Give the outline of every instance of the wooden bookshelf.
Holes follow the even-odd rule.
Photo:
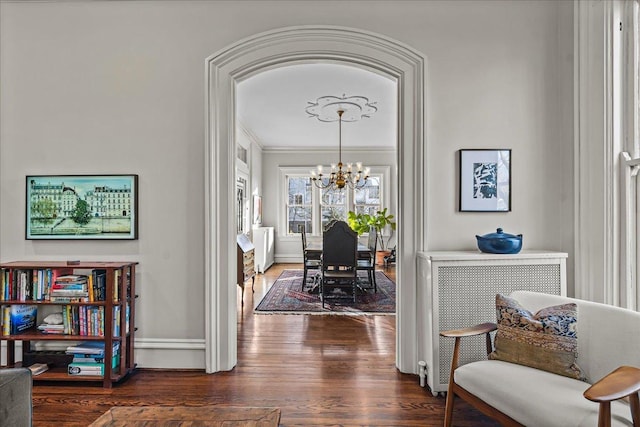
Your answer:
[[[85,383],[89,382],[100,383],[106,388],[111,388],[113,384],[127,378],[135,369],[134,351],[135,323],[135,270],[137,262],[82,262],[70,264],[64,261],[18,261],[0,264],[0,307],[4,308],[17,305],[34,305],[38,312],[37,319],[34,326],[21,332],[7,334],[3,324],[8,320],[1,315],[0,342],[5,341],[4,351],[5,367],[26,366],[35,363],[50,363],[49,371],[33,377],[33,381],[61,381]],[[36,292],[36,286],[50,287],[54,271],[58,274],[93,274],[94,270],[104,271],[104,300],[76,302],[59,302],[50,300],[49,292]],[[85,328],[82,333],[46,334],[36,328],[42,320],[40,312],[47,306],[69,306],[73,311],[91,307],[98,307],[102,314],[100,321],[101,328],[99,334],[93,334]],[[63,346],[65,342],[104,341],[104,375],[86,376],[67,374],[67,365],[72,358],[63,351],[42,350],[37,348],[39,342],[54,342],[60,342]],[[8,286],[16,287],[19,274],[33,288],[25,295],[17,296],[14,288],[9,292],[4,289]],[[112,369],[113,345],[115,341],[119,343],[119,364]],[[39,271],[44,271],[43,275],[48,283],[36,284]],[[16,351],[16,342],[21,342],[22,347],[21,353]]]

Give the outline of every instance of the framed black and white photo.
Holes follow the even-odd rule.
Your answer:
[[[459,153],[459,211],[464,212],[506,212],[511,211],[511,149],[461,149]]]
[[[26,239],[71,239],[75,240],[83,239],[119,240],[138,238],[138,175],[32,175],[26,177]]]

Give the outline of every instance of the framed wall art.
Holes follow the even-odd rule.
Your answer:
[[[459,211],[464,212],[506,212],[511,211],[511,149],[461,149],[459,153]]]
[[[138,175],[28,175],[26,179],[26,240],[43,239],[90,239],[111,240],[138,239]]]

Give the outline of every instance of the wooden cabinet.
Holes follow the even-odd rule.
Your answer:
[[[486,254],[475,251],[454,251],[450,252],[419,252],[417,260],[418,276],[418,360],[426,362],[426,382],[434,395],[447,390],[454,340],[439,336],[440,331],[458,329],[485,322],[496,322],[495,297],[497,293],[508,294],[515,290],[527,290],[562,295],[566,295],[566,253],[542,251],[526,251],[510,255]],[[460,365],[487,358],[484,336],[468,338],[460,352]]]
[[[275,257],[274,227],[258,227],[253,229],[253,241],[255,248],[255,271],[258,273],[263,273],[274,263]]]
[[[244,287],[246,282],[250,279],[252,279],[252,291],[254,290],[255,274],[255,248],[253,244],[246,235],[240,233],[237,237],[237,283],[240,287],[242,291],[242,302],[243,304]]]
[[[135,269],[138,262],[73,262],[20,261],[0,264],[0,306],[3,314],[0,340],[5,346],[4,360],[7,366],[28,366],[34,363],[48,363],[51,369],[35,377],[33,381],[62,381],[101,382],[105,388],[110,388],[113,383],[121,381],[135,370],[134,352],[135,320]],[[71,375],[66,371],[72,357],[64,353],[67,346],[86,341],[90,342],[97,341],[104,343],[104,375]],[[52,296],[56,277],[69,275],[88,276],[87,297],[79,292],[77,297]],[[14,333],[7,323],[12,307],[31,306],[36,308],[37,318],[34,326]],[[38,328],[45,315],[54,312],[67,316],[63,333],[43,333]],[[117,362],[114,367],[109,361],[114,361],[114,355]],[[21,350],[17,351],[17,343],[21,343]],[[114,354],[114,343],[119,352]]]

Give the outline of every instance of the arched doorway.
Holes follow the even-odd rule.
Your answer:
[[[397,256],[396,365],[401,372],[417,373],[417,363],[416,252],[423,249],[426,241],[426,222],[425,193],[426,185],[425,78],[424,57],[401,43],[376,34],[348,28],[321,26],[305,26],[279,29],[245,39],[209,57],[206,62],[205,213],[205,363],[207,373],[232,369],[237,361],[237,329],[235,275],[235,237],[234,212],[229,210],[228,200],[233,200],[235,192],[234,172],[235,156],[235,85],[245,78],[270,68],[301,62],[330,61],[343,63],[392,76],[398,81],[398,203]]]

